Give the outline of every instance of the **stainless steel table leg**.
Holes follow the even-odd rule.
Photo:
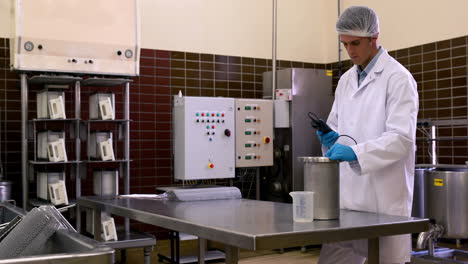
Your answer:
[[[379,239],[378,237],[376,238],[369,238],[368,241],[368,264],[378,264],[379,262]]]
[[[144,264],[150,264],[151,260],[150,258],[151,252],[154,249],[151,247],[144,247]]]
[[[237,264],[239,260],[239,248],[238,248],[234,246],[226,245],[225,248],[225,259],[226,257],[225,263],[228,264]]]
[[[198,241],[198,250],[199,248],[198,257],[198,263],[200,264],[204,264],[205,262],[205,254],[207,242],[206,239],[200,238],[199,236]]]

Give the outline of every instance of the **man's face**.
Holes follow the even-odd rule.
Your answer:
[[[366,37],[359,37],[347,35],[340,35],[340,41],[344,46],[353,64],[359,65],[363,70],[367,65],[371,61],[377,50],[376,45],[376,38]]]

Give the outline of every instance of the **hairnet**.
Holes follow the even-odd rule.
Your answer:
[[[336,24],[336,30],[339,35],[347,35],[363,37],[373,37],[379,33],[379,21],[377,16],[375,12],[370,8],[363,6],[351,6],[344,11],[340,16]]]

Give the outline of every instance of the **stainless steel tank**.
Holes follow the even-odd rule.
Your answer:
[[[314,192],[314,219],[326,220],[339,218],[340,205],[339,202],[339,162],[333,161],[326,157],[299,157],[299,160],[304,163],[304,191],[310,191]]]
[[[432,169],[430,168],[416,168],[415,170],[414,181],[413,204],[412,202],[412,212],[411,217],[425,218],[425,176],[427,171]]]
[[[458,239],[468,238],[468,169],[438,169],[426,172],[426,186],[425,190],[426,194],[426,218],[436,219],[436,223],[444,226],[446,231],[444,237]]]

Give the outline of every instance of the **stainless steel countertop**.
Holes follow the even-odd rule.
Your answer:
[[[207,239],[250,250],[256,250],[281,248],[355,239],[366,239],[384,236],[419,232],[428,230],[429,223],[428,219],[422,219],[345,210],[340,210],[340,220],[316,220],[310,223],[296,223],[292,220],[292,204],[243,199],[235,200],[221,200],[182,202],[163,200],[158,200],[123,198],[81,197],[76,201],[80,206],[96,209],[142,222],[169,229],[191,234]]]

